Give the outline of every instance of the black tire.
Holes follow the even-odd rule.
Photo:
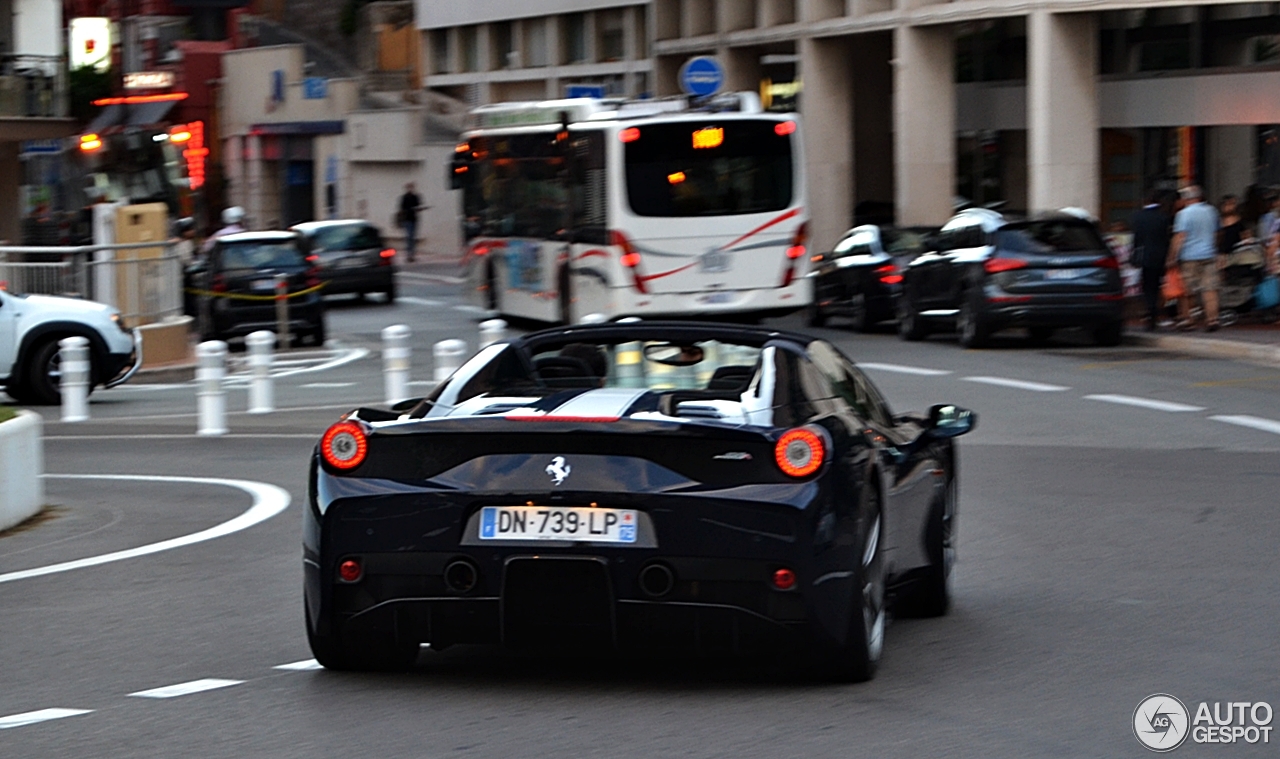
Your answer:
[[[20,404],[28,404],[32,403],[32,398],[24,386],[15,380],[5,387],[6,393],[15,401]]]
[[[60,364],[58,338],[52,338],[35,346],[26,365],[26,380],[22,385],[31,403],[41,405],[56,405],[61,403],[59,362]],[[89,391],[92,392],[93,382],[91,377]],[[92,363],[92,351],[90,351],[90,360]]]
[[[957,325],[958,340],[961,346],[970,349],[975,349],[984,347],[988,344],[991,332],[989,327],[985,323],[975,300],[971,295],[966,294],[962,299]]]
[[[1106,323],[1095,328],[1093,332],[1093,336],[1096,343],[1101,346],[1108,347],[1113,347],[1121,344],[1123,336],[1123,322],[1118,320]]]
[[[851,326],[854,331],[861,333],[865,333],[869,332],[874,323],[870,318],[866,301],[866,296],[862,292],[854,295],[851,301]]]
[[[958,485],[953,471],[941,496],[930,511],[929,523],[926,528],[926,550],[930,560],[930,564],[909,595],[895,610],[896,616],[925,617],[937,617],[945,615],[949,611],[951,603],[950,578],[955,556],[954,542],[958,496]]]
[[[885,627],[887,622],[885,569],[882,548],[883,520],[879,494],[874,487],[864,487],[858,517],[858,545],[860,549],[854,573],[854,596],[847,635],[843,644],[828,644],[819,649],[823,651],[820,674],[825,678],[841,682],[866,682],[874,677],[881,657]]]
[[[826,315],[816,301],[813,301],[805,308],[805,321],[808,327],[819,328],[824,326],[826,322]]]
[[[337,635],[322,635],[311,628],[309,611],[305,621],[309,646],[317,662],[327,669],[337,671],[400,672],[407,670],[415,663],[419,652],[419,644],[415,641],[397,641],[393,633],[378,635],[370,634],[353,637],[345,637]]]
[[[1055,329],[1051,327],[1032,327],[1028,329],[1028,341],[1031,345],[1040,346],[1047,344],[1055,333]]]
[[[907,341],[917,341],[922,340],[929,335],[929,326],[919,316],[914,304],[904,296],[899,300],[898,315],[898,333],[900,338]]]
[[[397,297],[397,284],[394,276],[389,279],[387,287],[384,291],[384,305],[393,305]]]
[[[491,261],[486,264],[486,293],[485,302],[487,310],[495,313],[499,311],[499,305],[496,274],[493,262]]]
[[[308,339],[311,344],[318,347],[323,347],[327,338],[326,329],[326,324],[323,316],[313,327],[308,333]]]

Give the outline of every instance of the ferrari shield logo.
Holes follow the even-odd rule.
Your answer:
[[[571,474],[571,467],[563,456],[557,456],[552,459],[550,464],[545,468],[545,472],[553,478],[554,485],[558,486]]]

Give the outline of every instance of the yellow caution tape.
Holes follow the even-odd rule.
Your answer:
[[[187,288],[186,293],[205,297],[222,298],[238,300],[259,301],[265,302],[278,300],[279,296],[275,294],[269,295],[253,295],[218,292]],[[323,283],[309,288],[285,294],[285,298],[290,299],[313,293],[324,287],[327,283]]]

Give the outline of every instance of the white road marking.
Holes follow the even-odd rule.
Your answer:
[[[408,386],[427,387],[431,387],[435,386],[440,383],[435,381],[417,380],[407,382]]]
[[[245,681],[212,678],[208,678],[127,694],[134,697],[161,699],[177,697],[241,684]]]
[[[400,271],[397,275],[403,278],[415,279],[448,284],[462,284],[467,281],[465,277],[459,277],[444,275],[440,275],[426,274],[414,272],[406,272]]]
[[[302,389],[330,389],[347,388],[356,386],[359,383],[353,382],[315,382],[305,384],[298,386]]]
[[[397,299],[398,302],[403,302],[415,305],[418,305],[430,307],[439,307],[445,305],[442,301],[431,299],[421,298],[410,296],[399,296]]]
[[[1169,412],[1192,412],[1203,411],[1204,407],[1132,396],[1109,394],[1084,395],[1086,399]]]
[[[271,373],[272,378],[277,379],[305,373],[324,371],[357,361],[369,355],[369,350],[365,348],[351,348],[323,363],[312,366]],[[246,374],[243,378],[247,381],[250,377]],[[236,379],[241,378],[237,375]]]
[[[478,306],[467,304],[459,304],[451,306],[455,310],[469,313],[484,314],[488,314],[489,310]]]
[[[291,671],[300,671],[319,670],[324,668],[314,659],[310,659],[301,661],[274,666],[273,669]]]
[[[1280,422],[1266,418],[1246,415],[1215,415],[1208,418],[1226,423],[1245,427],[1280,435]]]
[[[921,376],[940,376],[952,374],[952,371],[884,363],[866,362],[856,362],[858,367],[865,369]]]
[[[134,548],[46,566],[0,574],[0,583],[9,582],[79,569],[147,555],[206,541],[238,532],[271,518],[286,509],[291,499],[288,492],[277,486],[254,481],[214,478],[141,475],[57,474],[45,474],[44,477],[60,479],[105,480],[219,485],[239,489],[251,495],[254,501],[250,508],[237,517],[202,531]]]
[[[14,728],[51,720],[91,713],[94,710],[56,708],[49,708],[40,710],[0,717],[0,729]]]
[[[1062,392],[1070,389],[1069,387],[1043,383],[995,377],[981,376],[971,376],[961,378],[966,381],[1038,392]]]

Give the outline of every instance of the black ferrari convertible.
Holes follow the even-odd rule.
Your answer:
[[[895,415],[866,375],[829,343],[790,332],[705,324],[642,322],[566,327],[542,331],[484,348],[426,398],[387,410],[358,409],[327,429],[312,459],[304,543],[306,626],[316,660],[330,669],[400,669],[412,665],[423,642],[438,650],[458,642],[574,652],[605,648],[676,648],[733,652],[793,647],[833,678],[860,681],[872,677],[880,660],[887,613],[929,616],[946,613],[957,504],[957,460],[953,438],[972,430],[977,418],[967,410],[940,404],[921,416]]]

